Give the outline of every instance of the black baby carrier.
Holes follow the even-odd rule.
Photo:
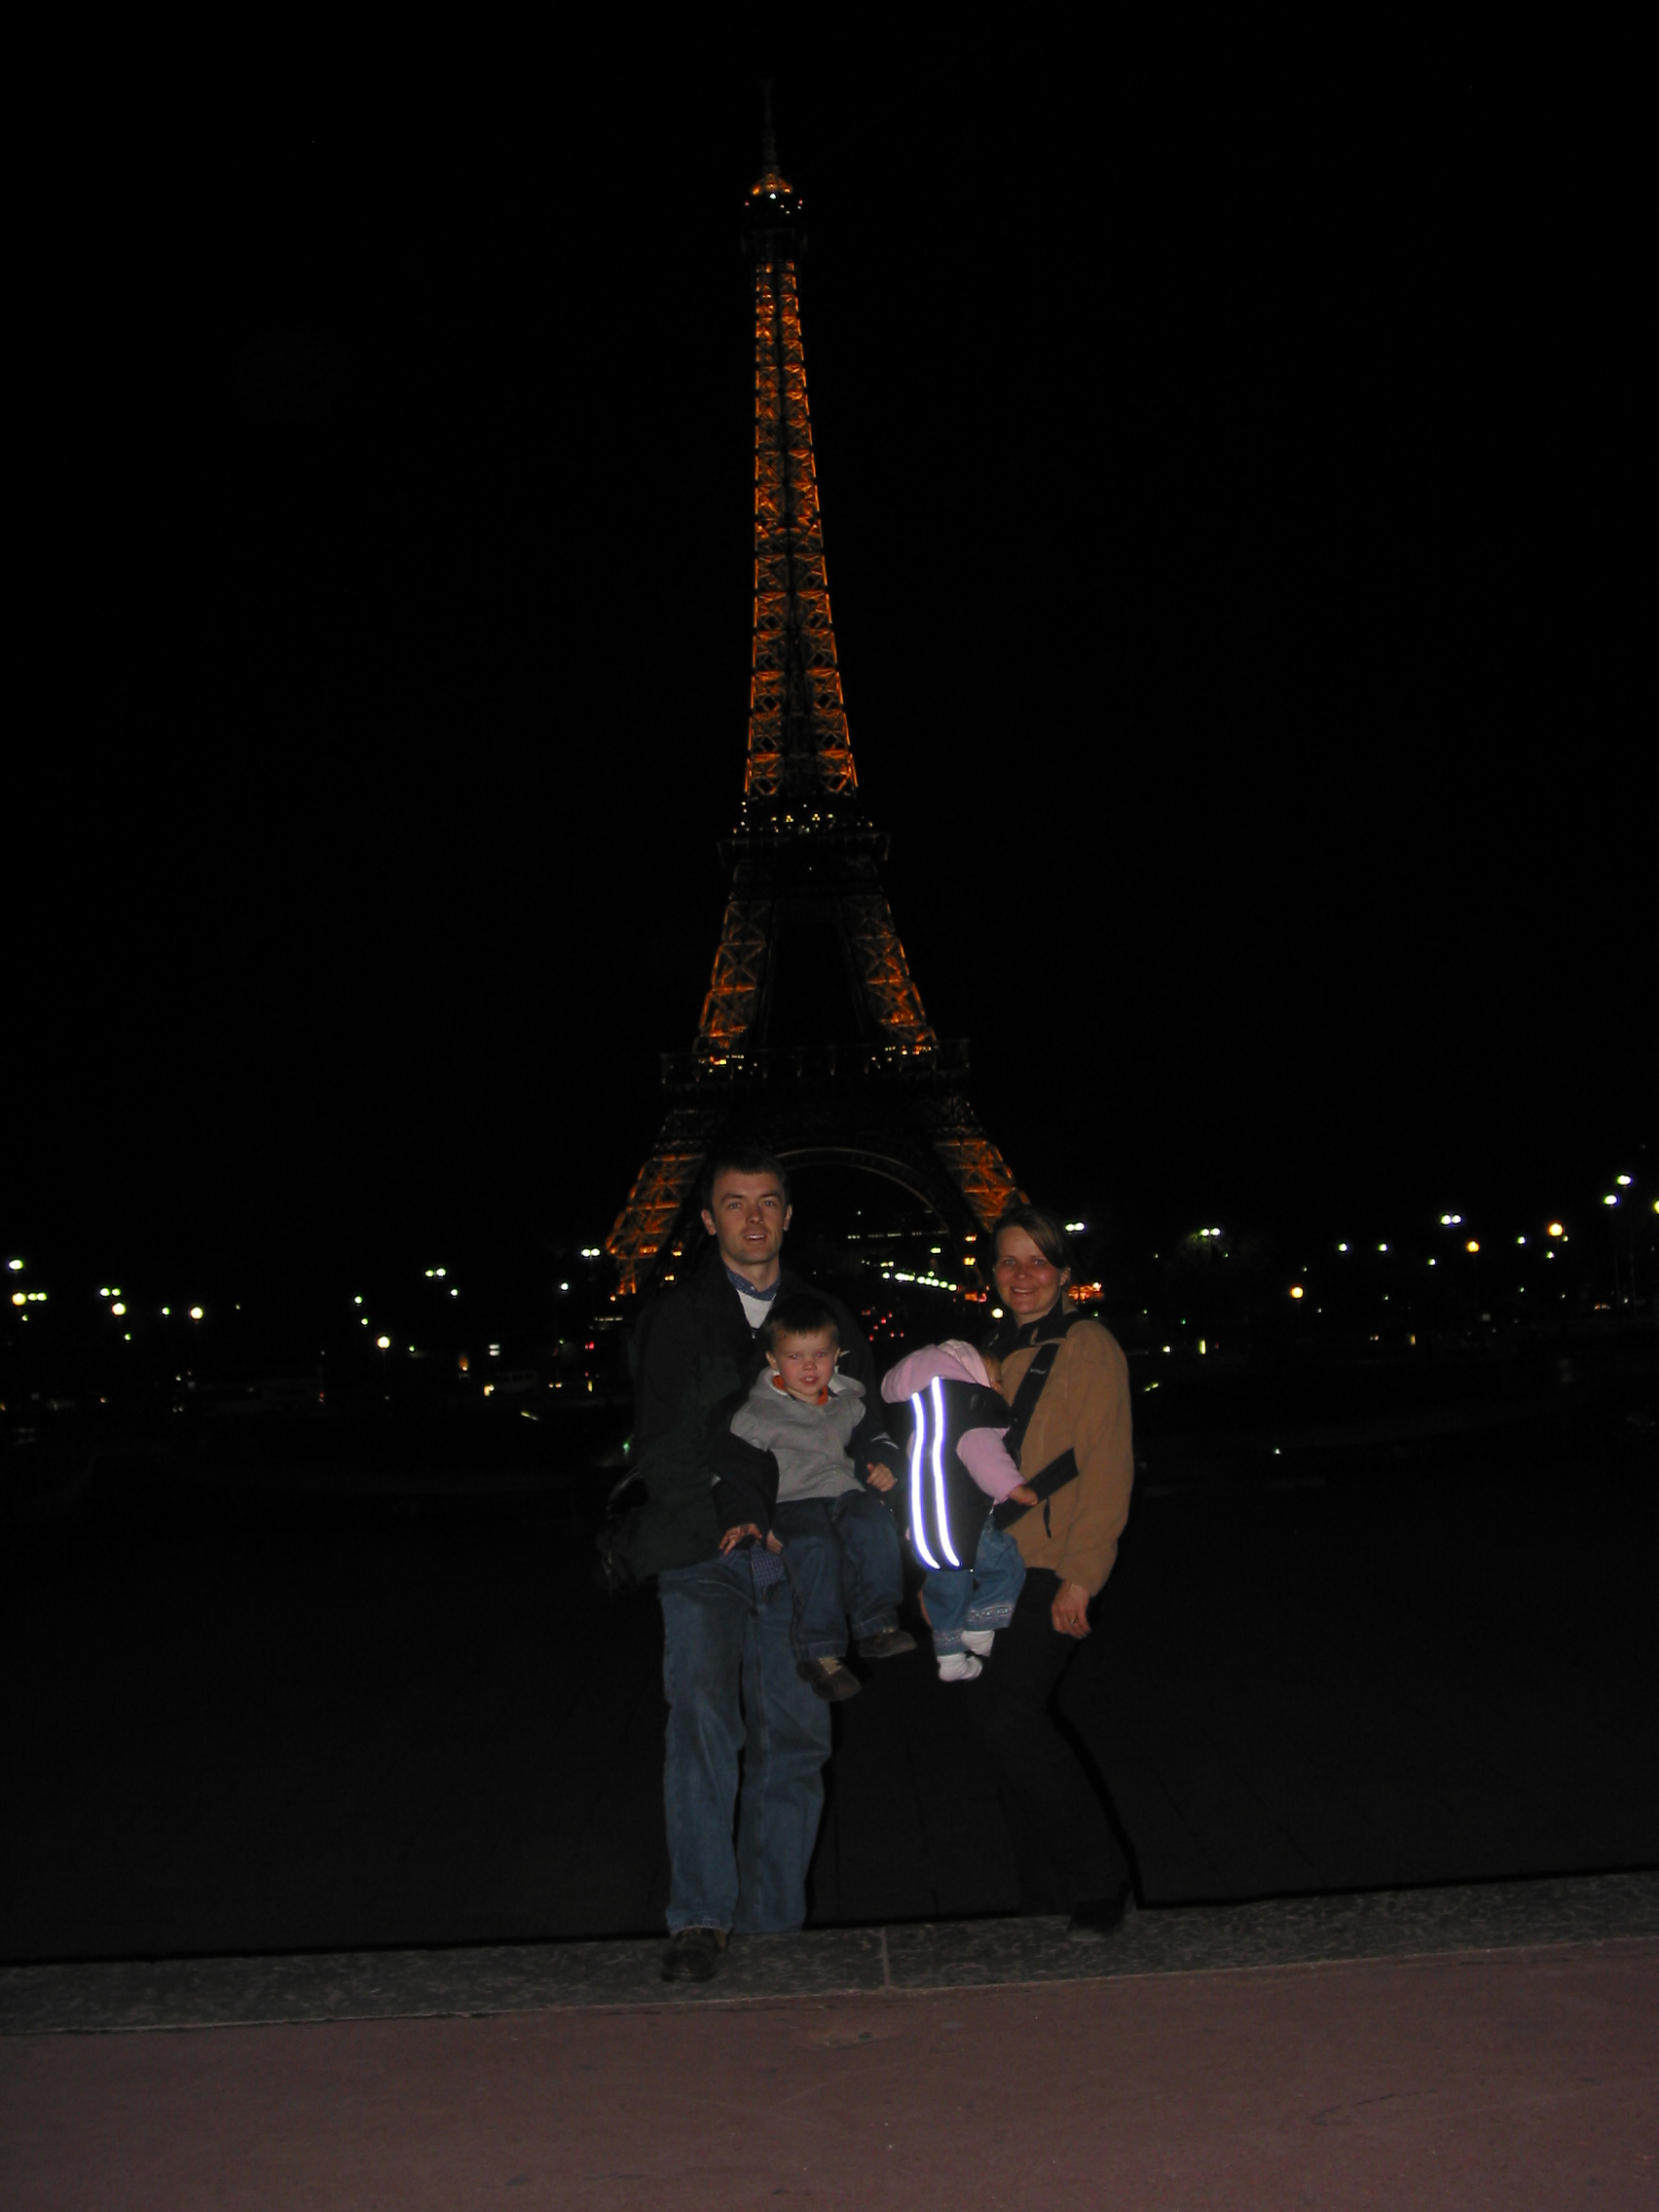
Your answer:
[[[918,1560],[929,1569],[971,1567],[986,1518],[1005,1530],[1031,1507],[1010,1498],[994,1506],[957,1456],[956,1442],[970,1429],[985,1425],[1002,1432],[1005,1450],[1018,1466],[1024,1438],[1065,1335],[1086,1316],[1068,1312],[1045,1324],[1045,1333],[1011,1406],[998,1391],[978,1384],[937,1378],[911,1396],[907,1533]],[[1047,1499],[1080,1474],[1074,1453],[1069,1447],[1038,1473],[1024,1478],[1047,1513]]]
[[[999,1393],[981,1384],[937,1377],[910,1397],[911,1430],[908,1445],[907,1535],[917,1559],[927,1570],[971,1568],[991,1501],[959,1458],[956,1444],[971,1428],[1007,1428],[1011,1412]]]

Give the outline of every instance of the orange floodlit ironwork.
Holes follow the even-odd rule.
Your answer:
[[[801,337],[796,263],[804,242],[800,202],[778,166],[767,105],[761,174],[745,201],[745,241],[755,284],[755,600],[748,750],[740,823],[722,850],[732,872],[723,924],[691,1054],[664,1056],[671,1101],[659,1137],[607,1240],[624,1294],[660,1279],[697,1236],[696,1176],[719,1134],[762,1131],[785,1161],[842,1161],[899,1181],[959,1232],[988,1226],[1019,1190],[1006,1161],[978,1124],[965,1092],[966,1048],[939,1038],[927,1018],[880,878],[887,841],[862,815],[830,611]],[[803,927],[839,942],[860,1044],[852,1048],[774,1046],[774,1001],[784,941]]]

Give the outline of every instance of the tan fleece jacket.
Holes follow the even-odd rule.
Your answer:
[[[1108,1579],[1127,1516],[1134,1472],[1128,1370],[1123,1351],[1110,1332],[1098,1322],[1083,1321],[1064,1337],[1025,1436],[1019,1459],[1025,1480],[1031,1480],[1068,1447],[1075,1452],[1080,1476],[1014,1522],[1011,1530],[1028,1567],[1047,1568],[1094,1595]],[[1012,1402],[1035,1353],[1029,1346],[1008,1354],[1003,1365],[1002,1390]]]

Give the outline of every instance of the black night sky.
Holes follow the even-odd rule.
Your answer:
[[[774,56],[780,157],[807,202],[803,324],[841,665],[864,795],[894,842],[887,888],[928,1009],[940,1033],[971,1037],[979,1113],[1035,1197],[1104,1209],[1126,1240],[1211,1217],[1385,1226],[1448,1204],[1553,1208],[1633,1160],[1651,1128],[1650,580],[1638,558],[1645,341],[1630,203],[1567,92],[1520,100],[1450,63],[1404,95],[1353,68],[1252,97],[1159,72],[1067,70],[1050,54],[900,71],[798,51]],[[333,1273],[380,1248],[511,1255],[605,1234],[657,1127],[656,1053],[690,1042],[716,941],[745,746],[751,583],[751,332],[737,211],[758,159],[758,57],[738,47],[626,74],[472,55],[465,67],[260,78],[96,131],[58,174],[29,255],[27,685],[11,819],[8,1235],[103,1266]]]

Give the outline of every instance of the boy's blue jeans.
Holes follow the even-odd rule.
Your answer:
[[[999,1630],[1007,1627],[1025,1578],[1025,1566],[1014,1539],[986,1518],[972,1568],[931,1570],[924,1577],[923,1592],[937,1656],[963,1651],[963,1630]]]
[[[793,1641],[796,1659],[837,1658],[847,1652],[849,1617],[854,1637],[862,1639],[896,1625],[903,1592],[903,1562],[898,1532],[892,1514],[876,1493],[860,1488],[832,1497],[785,1501],[774,1509],[773,1528],[781,1542],[793,1602]]]
[[[824,1802],[823,1768],[831,1749],[830,1709],[798,1677],[790,1638],[791,1603],[783,1587],[757,1592],[746,1553],[740,1552],[658,1576],[665,1632],[664,1683],[669,1709],[665,1755],[665,1806],[671,1876],[667,1920],[671,1932],[695,1924],[746,1933],[796,1930],[804,1920],[806,1877]]]

